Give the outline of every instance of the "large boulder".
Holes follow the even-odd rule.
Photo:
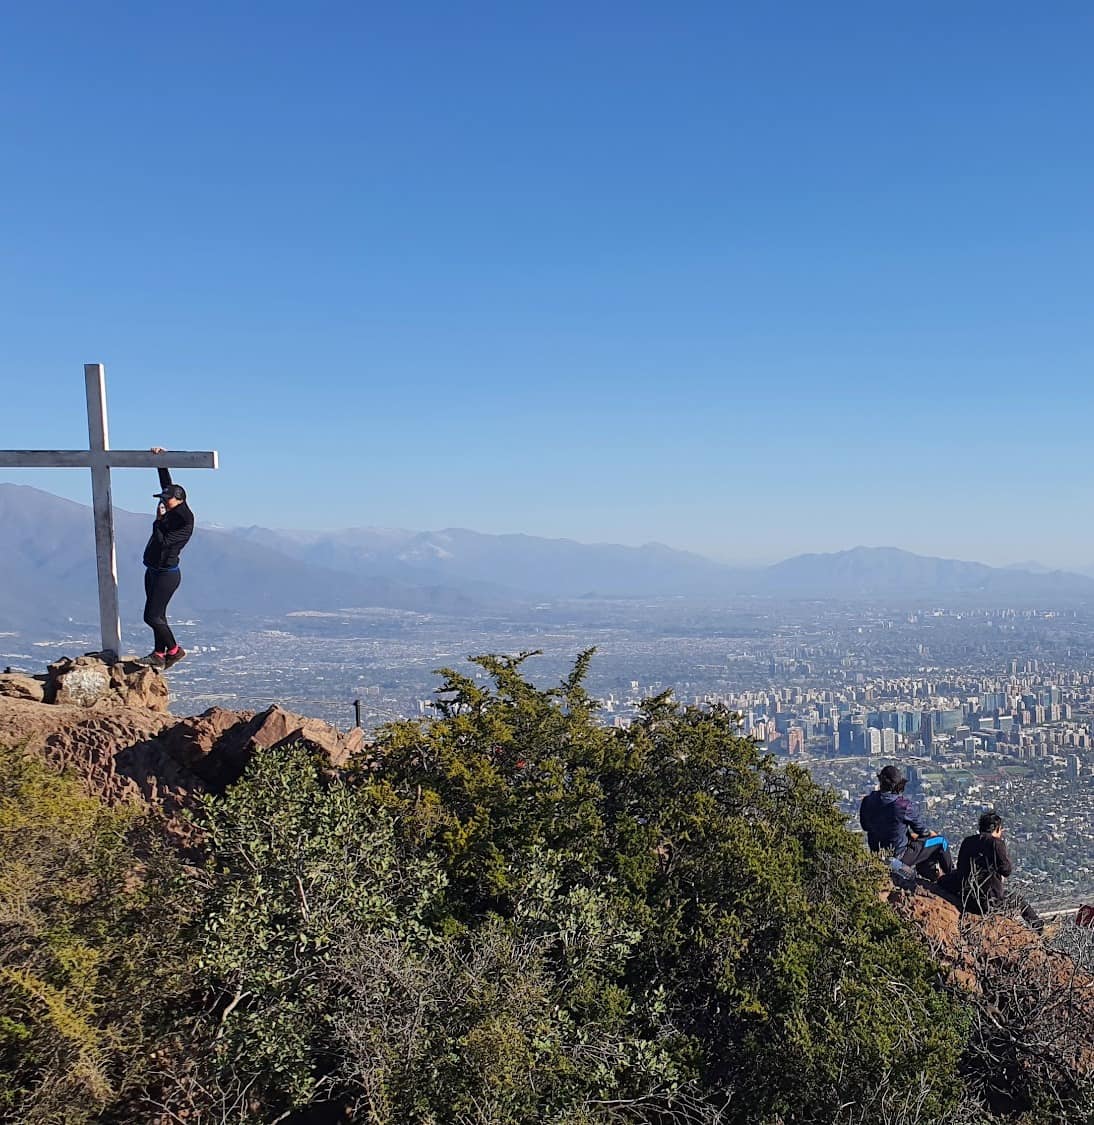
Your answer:
[[[250,756],[251,746],[248,733],[254,716],[254,712],[236,712],[212,706],[200,715],[183,719],[164,731],[162,739],[165,749],[180,765],[198,775],[205,784],[215,791],[221,792],[241,775]]]
[[[76,658],[63,658],[49,665],[43,698],[50,703],[97,709],[120,707],[166,712],[169,705],[169,692],[164,678],[151,668],[133,661],[108,662],[97,656],[89,655]]]
[[[348,734],[343,734],[328,723],[296,714],[275,705],[260,713],[228,711],[214,706],[197,716],[181,720],[163,733],[162,740],[167,751],[185,768],[194,772],[212,791],[221,792],[241,776],[256,748],[269,748],[294,742],[304,742],[336,768],[342,766],[364,746],[363,732],[356,728]]]
[[[348,737],[331,725],[321,720],[301,716],[275,705],[256,716],[257,725],[250,737],[255,745],[264,748],[268,748],[293,742],[303,742],[326,757],[332,766],[340,767],[346,764],[354,752],[360,749],[363,739],[361,729],[355,728]]]

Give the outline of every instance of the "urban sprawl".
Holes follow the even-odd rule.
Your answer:
[[[194,653],[171,678],[179,714],[210,706],[263,707],[272,702],[349,727],[359,700],[363,725],[430,716],[442,666],[485,678],[466,658],[479,653],[539,652],[525,666],[535,683],[557,683],[583,648],[597,647],[587,685],[606,724],[627,724],[638,714],[642,700],[669,689],[685,704],[722,704],[740,715],[741,730],[782,760],[797,761],[833,791],[854,828],[859,801],[884,763],[900,762],[932,828],[957,841],[974,829],[980,811],[995,807],[1006,817],[1017,882],[1042,906],[1094,897],[1094,613],[1079,609],[914,608],[743,599],[715,609],[672,599],[551,602],[511,616],[482,621],[381,609],[295,615],[258,624],[218,629],[200,621],[179,624]],[[34,662],[33,651],[74,647],[75,637],[54,642],[10,637],[4,663]]]

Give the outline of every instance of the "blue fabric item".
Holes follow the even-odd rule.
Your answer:
[[[928,848],[937,844],[941,844],[943,848],[949,850],[950,847],[948,839],[942,835],[933,835],[923,841],[923,847]]]
[[[165,573],[176,572],[180,570],[180,566],[177,565],[172,567],[162,567],[164,568],[156,567],[146,566],[146,570],[158,573]]]

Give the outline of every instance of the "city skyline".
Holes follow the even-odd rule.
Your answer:
[[[114,445],[221,449],[223,471],[193,488],[199,520],[240,526],[465,528],[630,544],[657,541],[730,562],[758,563],[865,543],[947,558],[1082,568],[1094,561],[1081,510],[1094,485],[1081,440],[1094,398],[1091,368],[1092,161],[1079,143],[1094,81],[1085,57],[1094,15],[1086,6],[890,10],[854,3],[747,11],[705,7],[682,21],[651,5],[538,13],[480,5],[363,12],[339,3],[314,11],[274,2],[260,13],[199,3],[185,14],[131,7],[13,11],[0,54],[11,113],[0,124],[6,162],[6,269],[0,277],[0,362],[5,372],[0,447],[82,448],[81,364],[106,364]],[[10,473],[1,477],[86,501],[79,474]],[[117,477],[118,505],[144,511],[150,490],[137,472]]]
[[[195,714],[211,706],[261,711],[272,702],[345,728],[359,718],[369,728],[408,717],[430,718],[445,666],[484,681],[486,672],[467,658],[474,653],[532,653],[522,668],[540,687],[555,685],[569,675],[580,652],[595,646],[586,681],[598,723],[624,728],[642,713],[642,701],[670,690],[682,704],[723,706],[740,717],[740,728],[783,761],[795,760],[833,791],[853,825],[861,795],[874,786],[880,765],[900,762],[933,827],[956,840],[972,828],[984,807],[999,807],[1008,821],[1027,890],[1040,904],[1075,903],[1094,891],[1091,860],[1094,777],[1094,632],[1090,607],[1039,610],[992,607],[949,609],[747,598],[721,608],[689,608],[675,598],[561,602],[513,613],[463,617],[382,609],[189,619],[179,624],[194,638],[190,658],[170,679],[175,713]],[[81,633],[95,626],[72,619],[63,633],[0,629],[0,664],[29,675],[54,655],[79,651]]]

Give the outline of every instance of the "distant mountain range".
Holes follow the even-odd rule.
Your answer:
[[[184,583],[172,605],[175,617],[239,614],[244,617],[281,615],[296,610],[331,610],[351,606],[371,606],[455,613],[471,611],[474,602],[461,591],[432,588],[427,584],[412,586],[381,576],[349,573],[309,563],[231,532],[205,529],[199,525],[184,555]],[[28,486],[0,485],[0,630],[60,628],[70,619],[98,621],[93,524],[89,508]],[[143,549],[150,533],[152,517],[114,510],[119,578],[123,615],[128,622],[139,621],[143,603]]]
[[[519,535],[489,535],[461,529],[427,532],[370,528],[325,532],[204,527],[200,525],[184,557],[184,584],[174,604],[176,616],[279,616],[292,611],[377,607],[475,615],[536,601],[604,597],[680,597],[712,603],[739,596],[904,602],[970,601],[1006,605],[1055,605],[1094,601],[1094,577],[1067,572],[931,558],[898,549],[858,547],[837,553],[800,555],[768,567],[737,568],[658,544],[630,547]],[[28,486],[0,484],[0,630],[62,627],[71,618],[94,620],[97,616],[90,509]],[[151,523],[150,516],[117,511],[116,520],[123,609],[130,622],[141,611],[142,595],[140,557]]]
[[[765,593],[853,600],[870,599],[924,599],[953,597],[1041,603],[1057,601],[1081,601],[1094,598],[1094,578],[1069,572],[1044,570],[1036,573],[1011,567],[991,567],[986,564],[922,556],[900,549],[860,547],[832,554],[805,554],[765,568],[761,584]]]
[[[632,547],[608,544],[587,544],[565,539],[549,539],[520,534],[489,535],[463,529],[428,532],[367,528],[328,532],[275,531],[257,526],[236,530],[239,537],[309,563],[351,573],[372,573],[411,583],[438,583],[477,593],[519,599],[594,596],[729,595],[735,592],[746,573],[691,553],[656,544]]]
[[[380,574],[410,583],[423,582],[514,597],[675,596],[706,599],[748,595],[853,600],[876,598],[928,599],[938,597],[995,598],[1041,601],[1094,599],[1094,579],[1086,575],[1050,570],[1035,563],[1006,567],[922,556],[894,548],[859,547],[831,554],[802,554],[768,567],[734,567],[656,543],[635,547],[541,538],[521,534],[489,535],[463,529],[428,532],[367,528],[327,532],[278,531],[255,527],[237,530],[240,536],[304,561],[346,572]]]

